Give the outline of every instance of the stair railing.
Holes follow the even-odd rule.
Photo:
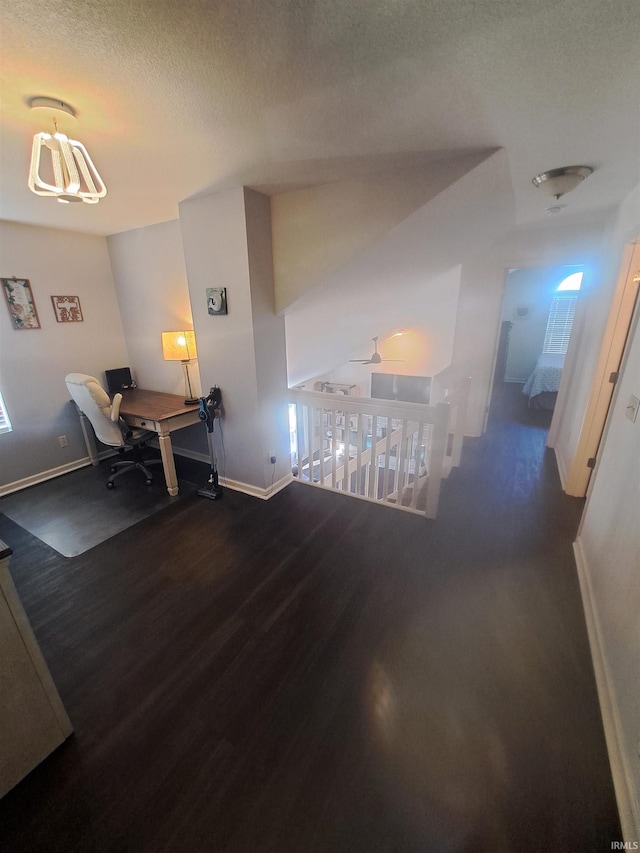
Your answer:
[[[378,502],[432,518],[436,517],[442,479],[445,471],[450,403],[445,400],[429,405],[351,397],[290,388],[290,403],[295,404],[295,447],[293,463],[294,472],[300,480],[314,486],[336,490],[366,500]]]
[[[452,468],[460,467],[471,385],[470,377],[459,373],[454,366],[450,365],[434,376],[431,385],[431,402],[435,403],[443,401],[449,403],[449,417],[447,443],[444,466],[444,476],[447,478]]]

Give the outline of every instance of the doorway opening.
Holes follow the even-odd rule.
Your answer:
[[[583,265],[560,265],[549,267],[508,269],[501,310],[499,338],[495,363],[491,406],[497,405],[508,390],[511,410],[535,425],[549,427],[557,396],[585,269]]]
[[[556,413],[549,438],[549,445],[555,448],[564,491],[570,496],[581,497],[586,496],[592,473],[596,465],[599,448],[633,319],[636,309],[640,284],[640,236],[624,247],[604,333],[600,346],[600,351],[579,435],[575,449],[566,446],[558,453],[557,443],[566,404],[563,399],[563,410]]]

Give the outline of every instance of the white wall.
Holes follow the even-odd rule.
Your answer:
[[[222,390],[224,413],[224,451],[219,462],[220,473],[226,478],[261,491],[268,487],[274,474],[276,482],[290,468],[288,450],[288,428],[285,411],[278,417],[278,388],[286,389],[286,367],[284,359],[284,320],[275,316],[271,251],[271,237],[268,199],[250,191],[240,188],[181,202],[180,220],[202,382],[205,390],[217,383]],[[228,315],[212,316],[207,311],[206,288],[217,286],[227,287]],[[267,450],[274,450],[278,459],[276,473],[268,466]]]
[[[417,167],[325,184],[278,194],[272,197],[273,251],[276,292],[276,310],[280,312],[290,307],[303,295],[360,254],[414,212],[458,180],[494,152],[488,152],[424,163]]]
[[[513,197],[505,152],[498,151],[415,212],[355,258],[323,281],[322,286],[307,294],[286,314],[288,368],[290,385],[294,385],[344,364],[358,350],[369,348],[372,336],[386,337],[399,326],[411,326],[422,310],[428,315],[429,307],[425,293],[430,283],[476,254],[483,246],[492,244],[513,219]],[[499,301],[494,318],[499,316]]]
[[[275,314],[275,296],[273,266],[270,199],[265,195],[246,189],[244,193],[251,295],[251,301],[259,411],[259,435],[261,442],[264,486],[291,474],[288,438],[289,434],[285,327],[284,318]],[[275,451],[277,462],[274,469],[267,461],[271,450]]]
[[[5,277],[22,277],[30,280],[41,324],[39,330],[13,330],[6,305],[0,305],[0,383],[14,431],[0,436],[0,485],[11,484],[63,466],[72,466],[87,455],[75,408],[70,401],[63,377],[70,372],[81,372],[95,376],[104,382],[104,370],[128,364],[128,355],[104,238],[74,232],[2,222],[0,226],[0,276]],[[79,295],[84,321],[76,323],[57,323],[50,295]],[[69,447],[59,448],[59,435],[67,435]]]
[[[380,329],[389,331],[394,323],[403,334],[390,337],[379,336],[378,350],[386,360],[376,366],[347,362],[313,379],[315,380],[358,385],[362,396],[370,396],[371,372],[421,376],[433,376],[451,363],[461,270],[459,266],[440,275],[429,278],[414,288],[397,288],[394,292],[393,305],[385,304],[385,297],[376,299],[373,293],[369,305],[371,310],[378,309]],[[357,359],[370,357],[375,344],[370,340],[353,350],[351,357]],[[312,381],[305,384],[311,388]]]
[[[616,286],[624,241],[636,236],[640,228],[640,186],[625,201],[616,215],[612,216],[599,244],[601,250],[599,261],[585,278],[576,314],[575,326],[565,364],[565,369],[550,433],[550,442],[554,448],[561,472],[569,471],[577,449],[588,399],[596,369],[611,302]]]
[[[113,235],[107,238],[107,243],[118,301],[128,348],[132,373],[139,386],[146,389],[178,394],[184,394],[183,372],[180,363],[163,361],[160,332],[193,328],[191,308],[183,253],[179,219]],[[194,394],[201,395],[196,362],[190,368]]]
[[[630,393],[640,398],[640,304],[637,304],[634,322],[611,406],[576,545],[591,633],[606,730],[626,840],[638,841],[640,833],[640,679],[640,417],[633,423],[624,416]],[[613,288],[624,243],[640,233],[640,191],[639,187],[622,206],[610,231],[609,273]],[[598,353],[605,318],[586,318],[585,328],[576,359]],[[587,398],[575,395],[573,418],[577,422],[584,413]],[[572,423],[568,422],[564,429],[574,432]]]
[[[460,284],[460,293],[455,330],[453,353],[453,363],[472,379],[470,390],[466,434],[479,437],[484,431],[485,417],[488,410],[491,379],[500,323],[500,315],[506,268],[499,258],[494,258],[484,253],[470,263],[463,265]]]
[[[114,278],[116,292],[130,359],[129,365],[134,378],[140,388],[184,395],[184,375],[181,363],[162,359],[161,332],[193,328],[193,323],[179,219],[112,235],[106,239]],[[199,424],[175,432],[172,436],[172,445],[177,449],[185,449],[208,458],[206,435],[203,427]],[[189,366],[192,389],[195,396],[202,395],[198,360]]]

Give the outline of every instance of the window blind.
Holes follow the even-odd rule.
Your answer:
[[[12,428],[8,414],[6,410],[3,398],[0,391],[0,434],[11,431]]]
[[[571,333],[578,296],[554,296],[549,314],[542,353],[555,353],[566,354]]]

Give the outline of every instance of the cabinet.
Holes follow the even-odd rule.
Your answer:
[[[23,608],[9,571],[9,561],[12,551],[0,539],[0,796],[4,795],[69,736],[73,730]]]

